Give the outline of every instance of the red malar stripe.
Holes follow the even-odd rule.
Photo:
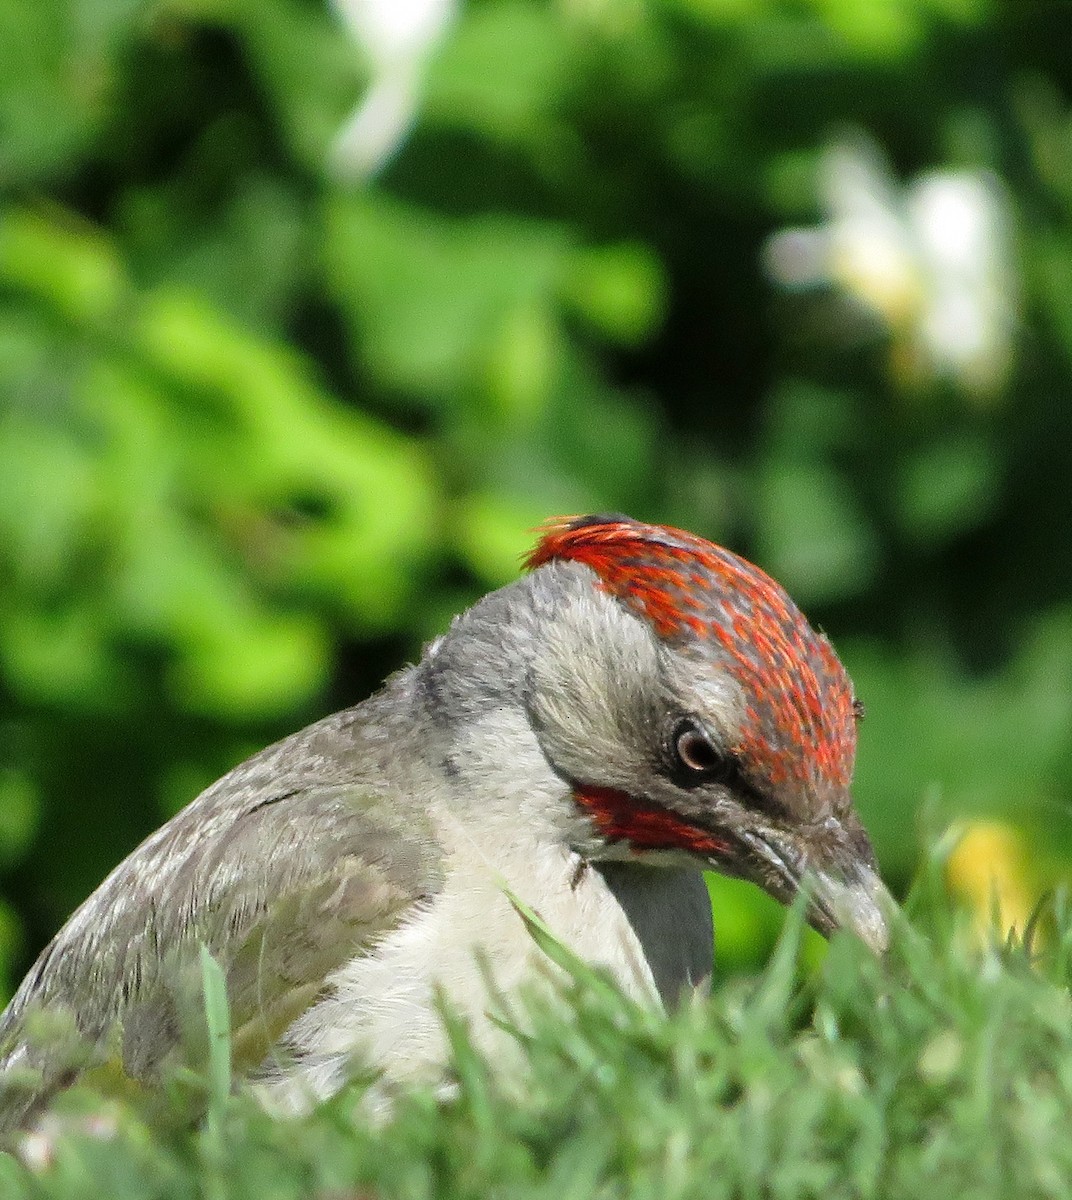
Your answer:
[[[580,786],[573,791],[575,799],[589,814],[600,833],[607,841],[625,841],[639,850],[677,849],[707,855],[725,853],[729,847],[728,843],[689,824],[666,809],[641,802],[618,790],[595,786]]]

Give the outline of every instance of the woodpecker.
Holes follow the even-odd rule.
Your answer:
[[[860,709],[847,675],[825,635],[815,632],[779,584],[746,560],[690,533],[611,514],[549,522],[517,581],[482,598],[374,696],[264,749],[217,781],[127,857],[71,917],[41,955],[0,1019],[0,1125],[18,1126],[88,1063],[117,1060],[125,1076],[152,1084],[174,1064],[201,996],[201,947],[207,948],[225,975],[236,1063],[270,1103],[297,1110],[338,1090],[359,1066],[390,1084],[441,1077],[449,1056],[439,996],[469,1020],[482,1045],[502,1035],[487,1017],[489,981],[506,993],[547,968],[512,899],[524,901],[576,955],[607,970],[636,1000],[669,1006],[706,981],[713,970],[713,929],[704,869],[751,880],[785,904],[806,887],[808,920],[825,935],[845,926],[881,953],[892,908],[850,793]],[[74,1027],[90,1055],[72,1067],[40,1033],[58,1019]]]

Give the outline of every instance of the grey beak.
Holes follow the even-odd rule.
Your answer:
[[[751,860],[746,875],[785,904],[791,904],[800,892],[808,896],[808,922],[826,937],[840,929],[850,930],[878,955],[885,954],[897,905],[876,872],[873,852],[866,835],[853,816],[843,824],[832,817],[807,837],[800,833],[771,830],[749,831],[742,836]]]
[[[801,887],[809,896],[809,922],[827,937],[838,929],[847,929],[853,932],[879,956],[888,949],[890,923],[896,904],[879,877],[869,866],[861,865],[851,878],[836,876],[822,870],[810,870],[805,874]]]

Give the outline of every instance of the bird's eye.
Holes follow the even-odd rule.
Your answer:
[[[686,720],[677,725],[673,737],[673,747],[676,758],[681,768],[691,776],[708,776],[724,767],[724,760],[702,729],[694,721]]]

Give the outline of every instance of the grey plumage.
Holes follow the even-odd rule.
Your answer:
[[[67,1014],[97,1059],[114,1056],[132,1079],[153,1082],[173,1066],[181,1048],[196,1041],[200,1008],[199,945],[206,946],[226,973],[238,1065],[272,1101],[294,1109],[338,1088],[357,1062],[380,1069],[388,1080],[436,1077],[448,1052],[433,1000],[438,988],[469,1019],[482,1045],[494,1039],[480,957],[507,990],[546,969],[504,892],[507,887],[540,913],[555,933],[644,1002],[669,1003],[710,977],[713,960],[710,904],[698,866],[750,874],[783,899],[809,862],[809,832],[818,820],[810,793],[763,812],[717,772],[683,783],[668,760],[680,714],[695,714],[719,754],[731,755],[750,696],[719,659],[658,636],[649,622],[605,589],[584,562],[552,562],[479,602],[376,696],[271,746],[229,772],[133,852],[68,921],[24,980],[0,1022],[0,1127],[16,1126],[81,1066],[33,1033],[35,1017]],[[845,919],[876,943],[882,935],[867,843],[847,840],[825,806],[818,868],[826,899],[814,918],[822,929]],[[606,823],[629,818],[634,797],[654,817],[633,836]],[[590,808],[592,797],[617,798],[618,817]],[[789,847],[794,803],[807,837]],[[750,838],[764,849],[751,866],[739,857]],[[686,832],[680,846],[666,841],[666,829]]]
[[[237,1047],[261,1054],[314,999],[330,972],[397,924],[408,907],[432,896],[441,884],[440,855],[431,832],[416,809],[399,823],[381,764],[386,738],[403,748],[410,731],[394,728],[387,696],[404,697],[410,690],[409,676],[396,678],[390,691],[359,708],[336,714],[261,752],[225,776],[146,841],[112,873],[45,949],[0,1019],[0,1073],[15,1066],[43,1069],[42,1086],[25,1097],[32,1104],[56,1082],[49,1069],[48,1047],[33,1048],[21,1040],[27,1016],[37,1009],[69,1009],[82,1036],[97,1043],[121,1020],[119,1048],[124,1071],[134,1079],[153,1079],[167,1066],[201,1000],[197,948],[203,943],[225,968]]]

